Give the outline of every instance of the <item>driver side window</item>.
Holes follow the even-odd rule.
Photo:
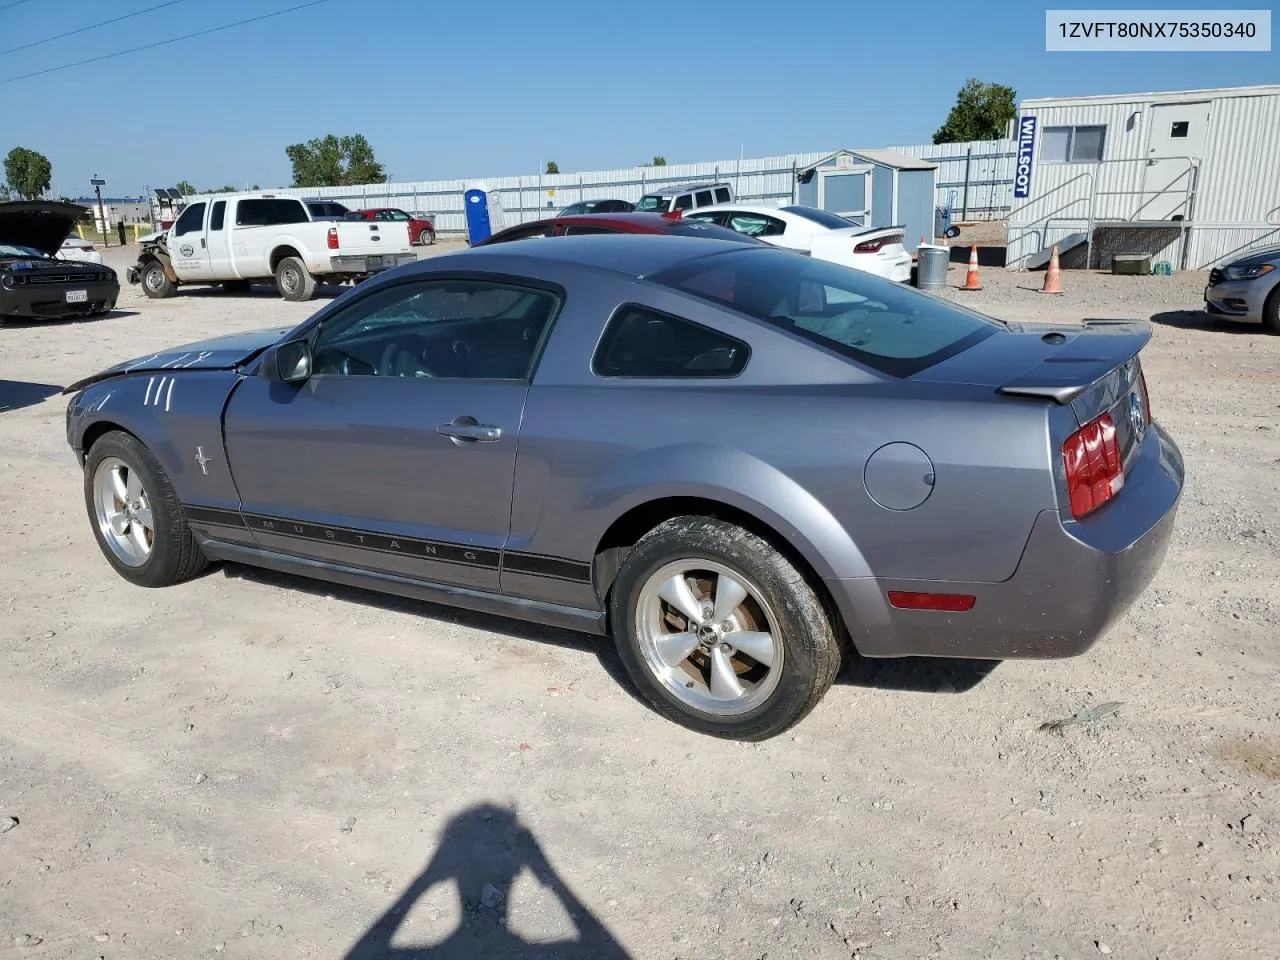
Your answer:
[[[323,322],[313,344],[315,373],[332,376],[518,380],[529,381],[547,334],[562,302],[561,296],[545,289],[482,280],[442,279],[398,284],[375,292]]]

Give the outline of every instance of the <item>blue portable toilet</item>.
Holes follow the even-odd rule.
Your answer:
[[[474,245],[487,239],[495,232],[503,228],[502,213],[500,201],[496,192],[491,193],[485,183],[476,183],[468,187],[464,192],[464,205],[468,245]]]

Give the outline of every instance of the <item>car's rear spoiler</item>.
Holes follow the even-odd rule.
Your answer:
[[[1127,363],[1143,349],[1152,337],[1152,327],[1148,321],[1094,319],[1083,321],[1083,332],[1064,341],[1061,348],[1035,366],[1002,385],[999,389],[1004,394],[1050,399],[1060,404],[1070,404],[1113,371]],[[1046,337],[1062,337],[1062,334],[1050,333]]]

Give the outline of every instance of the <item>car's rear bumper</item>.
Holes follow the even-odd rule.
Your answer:
[[[367,255],[338,255],[328,258],[331,273],[371,274],[401,266],[405,264],[416,262],[418,258],[415,253],[405,253],[401,254]]]
[[[1064,523],[1056,510],[1046,510],[1038,516],[1014,575],[998,584],[862,578],[826,581],[859,652],[870,657],[929,656],[988,659],[1059,658],[1083,654],[1120,618],[1156,575],[1168,548],[1185,476],[1179,447],[1154,423],[1120,496],[1084,521]],[[977,598],[971,610],[961,613],[895,609],[887,601],[889,591],[961,594]]]
[[[70,284],[30,284],[17,288],[0,288],[0,315],[33,319],[55,319],[70,318],[105,312],[114,308],[119,296],[120,288],[118,281],[105,281]],[[70,289],[85,292],[85,300],[81,302],[66,303],[66,292]]]
[[[1226,281],[1206,287],[1204,292],[1205,310],[1212,314],[1245,321],[1262,322],[1263,305],[1274,283],[1266,283],[1263,279]]]

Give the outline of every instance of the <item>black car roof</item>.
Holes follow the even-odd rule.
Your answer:
[[[694,259],[731,251],[762,249],[767,247],[726,240],[656,234],[602,234],[547,238],[536,238],[474,248],[420,262],[425,269],[435,263],[439,269],[467,269],[472,263],[481,270],[480,258],[505,257],[536,261],[569,263],[607,270],[638,279]]]

